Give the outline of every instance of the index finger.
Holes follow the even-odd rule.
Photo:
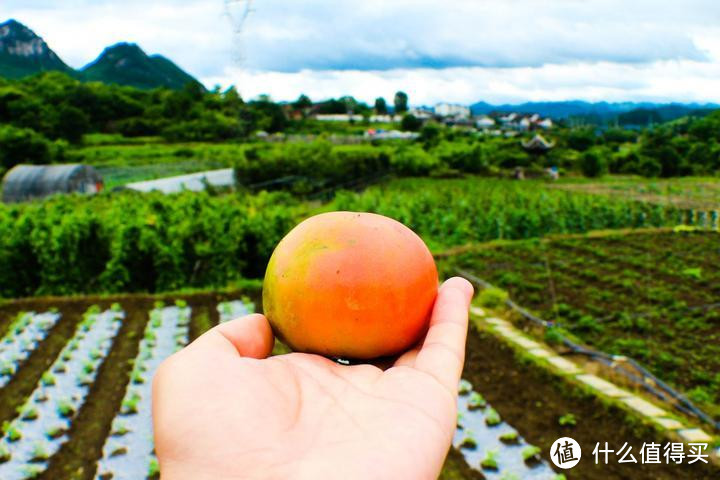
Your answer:
[[[468,310],[474,289],[468,281],[459,277],[455,277],[446,281],[440,288],[432,315],[429,329],[424,342],[416,358],[414,368],[429,374],[445,387],[454,393],[461,376],[464,361],[468,324]]]

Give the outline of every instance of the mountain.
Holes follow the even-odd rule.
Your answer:
[[[179,89],[191,82],[197,83],[197,80],[168,59],[159,55],[148,56],[138,45],[130,43],[119,43],[105,49],[98,59],[85,67],[80,72],[81,79],[126,85],[142,88],[148,88],[165,87],[175,89]]]
[[[11,78],[18,78],[44,71],[55,70],[71,74],[73,70],[60,59],[48,46],[46,42],[29,28],[12,19],[0,24],[0,76]]]
[[[160,55],[149,56],[136,44],[122,43],[106,48],[97,60],[77,72],[66,64],[52,51],[44,40],[23,24],[12,19],[0,24],[0,77],[13,78],[20,78],[45,71],[59,71],[83,80],[134,86],[140,88],[148,88],[165,87],[175,89],[180,89],[190,82],[199,83],[196,79],[184,71],[169,59]]]
[[[571,117],[579,117],[592,118],[602,121],[610,121],[615,119],[620,115],[639,110],[656,111],[663,122],[687,115],[719,108],[718,104],[699,104],[695,103],[685,104],[677,103],[627,102],[613,103],[605,102],[567,101],[558,102],[531,102],[516,104],[493,105],[485,102],[479,102],[470,106],[473,114],[478,115],[496,112],[537,113],[542,116],[560,119]]]

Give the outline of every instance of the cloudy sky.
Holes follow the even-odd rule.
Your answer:
[[[121,41],[134,41],[149,53],[164,54],[209,86],[235,84],[246,99],[265,93],[278,100],[295,99],[302,92],[317,100],[347,94],[369,102],[379,95],[391,98],[397,89],[408,91],[412,104],[433,104],[442,100],[468,104],[483,100],[491,103],[573,99],[620,101],[667,101],[720,102],[720,2],[713,0],[465,0],[121,0],[0,0],[1,17],[14,18],[34,29],[71,66],[80,67],[95,59],[105,46]]]

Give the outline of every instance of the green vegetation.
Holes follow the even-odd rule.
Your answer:
[[[539,458],[541,451],[540,447],[535,446],[531,445],[526,447],[522,451],[522,457],[525,462],[529,462],[535,460],[536,462]]]
[[[498,470],[498,463],[497,459],[498,453],[496,450],[488,450],[485,452],[485,456],[481,462],[481,466],[483,469],[494,470]]]
[[[513,182],[472,177],[463,179],[404,179],[372,187],[361,193],[339,192],[331,206],[340,210],[376,212],[394,218],[413,229],[435,250],[472,242],[500,239],[517,239],[538,237],[553,233],[579,233],[597,229],[674,225],[681,219],[680,212],[672,207],[652,205],[616,197],[607,197],[588,194],[573,194],[556,189],[548,189],[543,182]]]
[[[575,238],[547,241],[516,242],[459,255],[453,263],[508,291],[516,302],[537,312],[545,319],[554,321],[559,326],[547,331],[546,338],[559,327],[591,346],[612,354],[632,357],[665,381],[687,394],[689,398],[716,418],[720,418],[720,333],[718,327],[720,316],[717,306],[720,278],[716,265],[720,262],[719,237],[717,232],[681,232],[621,234],[594,238]],[[572,425],[575,418],[565,414],[560,420],[561,424]]]
[[[510,432],[504,433],[499,436],[499,440],[504,443],[509,444],[514,444],[518,443],[519,439],[519,434],[515,431]]]
[[[491,427],[499,425],[502,421],[500,416],[498,412],[493,408],[489,408],[485,413],[485,421],[487,425]]]
[[[310,204],[284,193],[239,194],[218,196],[188,192],[171,196],[129,192],[100,195],[92,197],[74,196],[54,197],[40,202],[0,207],[0,262],[7,267],[0,274],[0,296],[17,297],[41,294],[68,294],[85,292],[165,291],[183,288],[223,287],[246,278],[261,278],[270,254],[277,243],[294,225],[308,215],[329,209],[378,212],[401,221],[420,234],[434,251],[471,242],[503,238],[530,238],[552,233],[584,232],[593,229],[671,225],[677,222],[680,212],[673,208],[622,199],[550,189],[542,182],[510,182],[471,177],[464,179],[402,179],[375,186],[361,193],[341,192],[327,205]]]
[[[559,426],[574,426],[577,424],[577,420],[575,416],[571,413],[568,413],[563,415],[558,419]]]

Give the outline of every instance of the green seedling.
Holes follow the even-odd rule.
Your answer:
[[[472,390],[472,384],[468,381],[464,379],[461,379],[459,383],[458,392],[461,395],[465,395],[469,394]]]
[[[52,386],[56,384],[56,380],[54,375],[53,374],[49,372],[45,372],[41,377],[41,384],[44,386]]]
[[[141,399],[140,395],[136,392],[132,392],[128,397],[123,400],[121,407],[121,413],[126,415],[135,414],[138,412],[138,404]]]
[[[96,366],[94,362],[88,360],[84,362],[83,363],[83,372],[86,374],[90,374],[94,373]]]
[[[46,446],[43,442],[38,442],[33,445],[33,447],[31,451],[30,462],[43,462],[47,460],[51,456]]]
[[[25,407],[22,412],[21,415],[21,419],[25,421],[33,421],[37,419],[38,417],[38,412],[36,408],[32,407]]]
[[[120,312],[122,311],[122,307],[119,303],[115,302],[114,304],[113,302],[110,308],[113,312]]]
[[[468,409],[472,411],[473,410],[481,409],[486,407],[487,403],[483,396],[479,393],[474,391],[470,395],[468,402]]]
[[[10,361],[7,361],[2,363],[0,367],[0,375],[5,376],[13,376],[16,370],[16,366],[15,363]]]
[[[64,399],[59,401],[57,407],[57,411],[60,416],[64,418],[69,418],[74,415],[76,411],[74,405],[68,400]]]
[[[45,468],[39,465],[28,464],[28,465],[23,466],[22,470],[24,479],[28,480],[37,478],[44,472]]]
[[[46,437],[50,439],[56,439],[60,437],[65,434],[66,430],[66,428],[62,425],[55,425],[48,428],[45,433]]]
[[[145,383],[145,379],[140,372],[134,371],[131,376],[131,380],[133,384],[143,384]]]
[[[560,426],[575,426],[577,423],[576,417],[571,413],[566,413],[559,418],[558,422]]]
[[[513,432],[507,432],[500,435],[499,438],[500,441],[506,444],[517,444],[519,440],[519,436],[517,432],[515,431],[511,431]]]
[[[489,470],[498,470],[498,466],[497,457],[498,453],[497,450],[488,450],[485,452],[485,456],[481,462],[481,468]]]
[[[461,443],[460,444],[460,448],[473,449],[477,448],[477,441],[475,437],[474,432],[467,430],[464,435]]]
[[[156,458],[152,458],[148,466],[148,470],[147,479],[153,480],[159,478],[160,473],[159,464]]]
[[[21,439],[22,437],[21,431],[13,424],[8,423],[10,422],[5,422],[3,425],[3,430],[4,434],[9,442],[15,442]]]
[[[531,445],[526,447],[522,451],[522,456],[523,460],[527,463],[540,461],[540,457],[541,449],[536,446]]]
[[[488,426],[492,427],[500,424],[502,420],[498,412],[494,408],[489,408],[485,415],[485,422]]]
[[[11,458],[11,454],[9,449],[8,448],[5,444],[6,443],[0,443],[0,464],[8,462]]]
[[[79,386],[88,386],[92,384],[93,383],[93,379],[91,375],[86,373],[81,373],[77,378],[75,383]]]
[[[90,351],[89,358],[93,360],[98,360],[102,358],[104,356],[103,355],[100,349],[97,348]]]
[[[187,301],[183,299],[178,299],[175,301],[175,305],[179,308],[183,309],[187,307]]]
[[[111,433],[112,436],[122,436],[126,434],[130,431],[125,422],[119,419],[115,419],[112,424]]]

